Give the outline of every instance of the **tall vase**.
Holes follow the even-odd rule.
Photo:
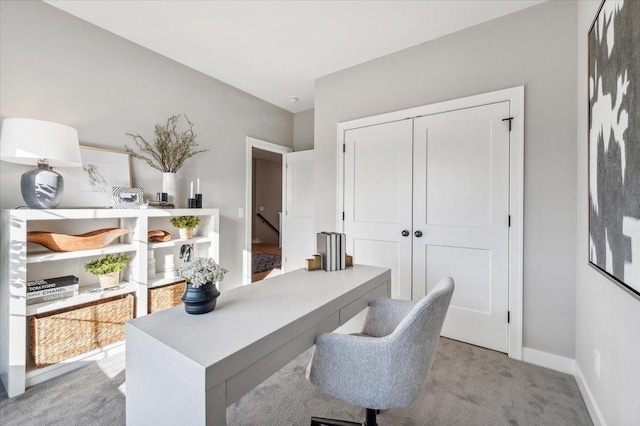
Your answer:
[[[162,183],[163,183],[162,187],[164,192],[168,194],[168,202],[172,203],[177,205],[177,191],[176,172],[163,172],[163,179]]]

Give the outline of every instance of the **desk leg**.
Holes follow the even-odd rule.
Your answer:
[[[206,418],[205,422],[206,426],[226,426],[226,383],[223,382],[206,393]]]
[[[180,371],[181,361],[190,362],[173,356],[173,352],[165,350],[146,334],[127,324],[126,372],[126,426],[174,426],[178,425],[201,426],[226,426],[226,382],[221,383],[209,391],[198,389],[186,381]],[[202,375],[206,373],[203,368]]]

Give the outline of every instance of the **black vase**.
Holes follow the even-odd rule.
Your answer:
[[[190,314],[202,314],[210,312],[216,307],[217,297],[221,294],[216,287],[215,283],[210,282],[198,287],[188,284],[187,283],[185,291],[181,298],[184,304],[186,312]]]

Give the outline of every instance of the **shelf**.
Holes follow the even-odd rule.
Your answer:
[[[179,282],[184,281],[184,279],[176,275],[168,278],[164,278],[162,273],[157,273],[157,277],[148,279],[148,288],[153,288],[162,286]]]
[[[131,244],[116,243],[100,249],[84,250],[69,252],[54,252],[47,250],[29,252],[27,255],[27,263],[36,263],[78,258],[87,257],[126,252],[135,252],[137,249],[137,245]]]
[[[133,293],[137,291],[137,284],[122,281],[117,289],[107,289],[96,292],[90,292],[91,290],[100,289],[100,285],[80,287],[80,291],[78,295],[67,298],[36,304],[26,306],[26,315],[28,316],[36,314],[40,314],[57,310],[67,308],[94,301],[124,294]]]
[[[34,362],[29,355],[27,355],[26,372],[25,376],[26,386],[32,386],[64,373],[71,371],[98,360],[100,360],[117,353],[124,351],[125,347],[125,341],[120,341],[104,347],[96,349],[50,366],[39,368],[36,367]]]
[[[189,239],[179,239],[171,240],[164,242],[154,242],[148,244],[148,249],[153,249],[169,247],[173,247],[185,244],[191,244],[208,243],[212,241],[212,238],[208,237],[200,236],[201,237],[196,237]]]

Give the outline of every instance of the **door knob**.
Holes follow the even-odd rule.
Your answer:
[[[411,233],[407,230],[403,230],[401,233],[402,236],[405,237],[409,236],[410,234]]]
[[[423,235],[422,231],[418,230],[414,232],[415,237],[419,238]]]

